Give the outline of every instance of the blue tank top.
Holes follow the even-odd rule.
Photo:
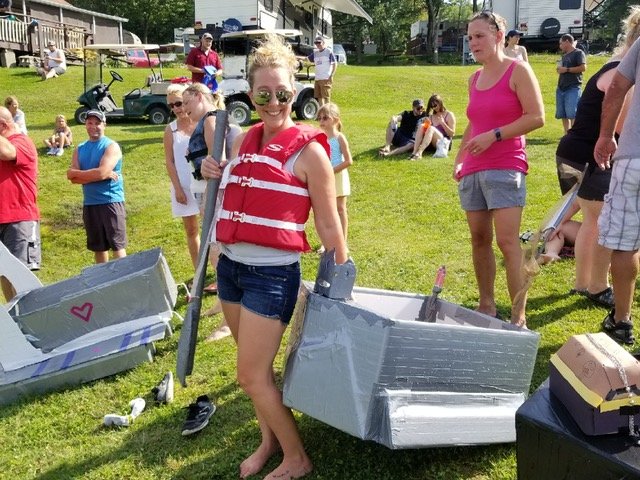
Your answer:
[[[330,157],[332,167],[335,167],[343,163],[344,159],[339,142],[338,137],[333,137],[328,140],[331,154]]]
[[[84,205],[100,205],[119,202],[124,202],[125,198],[124,193],[122,171],[122,156],[117,162],[114,168],[114,172],[118,173],[118,180],[106,180],[85,184],[83,185]],[[87,170],[98,168],[101,160],[106,150],[114,141],[104,136],[96,141],[85,141],[78,146],[78,161],[81,170]]]

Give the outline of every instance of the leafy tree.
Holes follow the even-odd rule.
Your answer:
[[[143,42],[153,42],[162,43],[173,41],[173,28],[178,27],[190,26],[194,20],[194,0],[120,0],[116,1],[110,0],[69,0],[74,6],[107,14],[126,18],[130,21],[124,25],[126,29],[140,36]]]

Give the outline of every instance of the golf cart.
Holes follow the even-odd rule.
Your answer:
[[[263,39],[266,34],[276,34],[282,36],[293,44],[294,51],[298,55],[302,55],[301,51],[296,52],[298,45],[294,43],[303,34],[296,30],[246,30],[221,34],[221,48],[223,68],[223,79],[220,83],[220,88],[225,98],[226,107],[232,117],[239,125],[246,126],[251,122],[251,112],[254,108],[248,94],[250,90],[246,75],[248,68],[248,56],[259,41]],[[299,120],[314,120],[320,106],[313,96],[314,92],[313,83],[308,81],[313,79],[313,74],[297,74],[295,83],[296,95],[293,100],[293,110]]]
[[[166,90],[168,83],[162,80],[162,65],[159,61],[159,74],[150,68],[151,72],[144,87],[140,88],[135,88],[125,95],[122,101],[122,107],[118,107],[116,102],[110,91],[111,85],[115,82],[121,82],[125,80],[116,70],[107,70],[106,60],[127,62],[126,52],[133,49],[145,52],[149,60],[151,52],[159,58],[160,46],[152,44],[148,45],[97,44],[84,46],[84,92],[78,99],[80,106],[76,111],[74,116],[77,123],[84,124],[86,120],[86,112],[93,109],[101,110],[109,118],[137,118],[148,117],[150,123],[156,125],[166,123],[171,115],[166,103]],[[104,71],[110,74],[110,80],[108,84],[103,80]]]

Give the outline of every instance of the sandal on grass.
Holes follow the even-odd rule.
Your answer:
[[[585,296],[595,303],[606,308],[613,308],[615,304],[615,301],[613,289],[611,287],[607,287],[606,289],[598,293],[593,294],[587,291],[585,294]]]

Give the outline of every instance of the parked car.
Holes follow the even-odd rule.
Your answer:
[[[347,57],[346,52],[342,44],[334,44],[333,47],[333,52],[337,62],[341,64],[347,64]]]
[[[126,55],[126,61],[135,67],[155,67],[159,65],[160,61],[158,58],[148,56],[146,51],[143,49],[136,49],[132,50],[127,50]]]

